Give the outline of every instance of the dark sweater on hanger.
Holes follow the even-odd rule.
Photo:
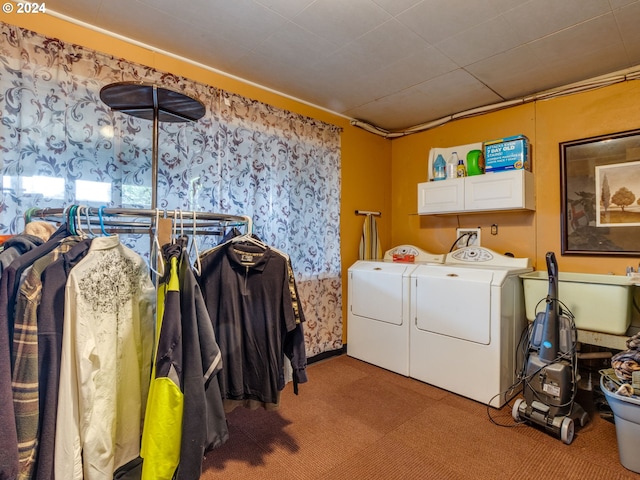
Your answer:
[[[2,245],[2,250],[0,253],[0,276],[6,267],[7,267],[17,258],[28,251],[43,244],[45,242],[41,238],[33,235],[24,234],[20,234],[5,241]]]
[[[38,361],[38,313],[42,289],[42,272],[51,264],[83,239],[77,236],[70,236],[61,240],[56,248],[36,261],[28,268],[24,270],[16,301],[12,349],[12,382],[14,397],[14,406],[19,447],[20,477],[25,478],[33,478],[39,431],[39,405],[40,393],[38,387],[39,368]]]
[[[182,427],[181,452],[180,464],[176,476],[176,480],[190,480],[200,477],[204,453],[225,443],[229,435],[219,384],[217,378],[223,366],[219,347],[216,341],[213,327],[199,286],[189,263],[188,253],[183,249],[181,254],[179,275],[180,285],[180,305],[182,321],[183,360],[184,372],[184,413]]]
[[[40,396],[39,409],[39,420],[40,426],[39,443],[35,471],[35,478],[39,480],[49,480],[54,478],[54,450],[58,396],[58,384],[60,369],[65,298],[65,287],[70,270],[85,257],[91,245],[91,239],[86,239],[76,245],[47,267],[42,274],[42,285],[41,300],[38,312],[38,345],[39,387]]]
[[[202,258],[202,270],[200,280],[207,307],[223,357],[223,369],[219,376],[222,397],[229,400],[250,400],[277,405],[279,401],[279,391],[284,388],[284,353],[291,359],[295,385],[306,382],[306,356],[304,352],[304,340],[301,333],[302,323],[296,323],[286,258],[268,248],[264,249],[255,245],[231,242],[209,253]]]
[[[13,319],[16,297],[19,286],[19,282],[22,271],[30,265],[37,259],[49,252],[57,245],[61,237],[66,236],[66,225],[58,230],[50,240],[38,245],[39,240],[31,238],[24,242],[15,243],[20,239],[14,238],[10,244],[24,252],[13,259],[10,264],[3,269],[0,279],[0,406],[0,433],[0,478],[16,478],[19,467],[18,461],[17,434],[13,404],[13,392],[11,382],[12,377],[11,366],[11,348],[13,332]]]

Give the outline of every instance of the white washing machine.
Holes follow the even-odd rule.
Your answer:
[[[433,254],[411,245],[402,245],[386,251],[383,260],[359,260],[348,269],[348,311],[347,334],[347,355],[406,376],[409,376],[410,275],[419,265],[427,263],[443,263],[444,255]],[[392,261],[394,255],[414,255],[414,261],[410,263]]]
[[[529,259],[504,256],[486,248],[470,246],[455,251],[446,255],[444,263],[440,265],[418,265],[411,274],[410,377],[498,408],[518,392],[505,392],[515,383],[521,359],[516,358],[520,337],[527,324],[525,313],[522,281],[518,275],[532,270]]]

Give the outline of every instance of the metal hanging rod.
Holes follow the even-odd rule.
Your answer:
[[[81,204],[82,210],[88,209],[90,215],[98,215],[101,209],[103,215],[116,216],[122,216],[154,218],[159,214],[161,218],[175,218],[187,220],[193,217],[194,211],[178,209],[148,209],[126,208],[115,208],[87,207]],[[236,222],[243,223],[247,221],[248,217],[244,216],[232,215],[200,211],[195,211],[197,220],[215,220],[229,222]],[[52,208],[46,207],[42,209],[37,208],[31,209],[29,213],[33,216],[58,215],[67,214],[68,208]]]
[[[379,211],[373,211],[359,210],[355,210],[355,214],[358,215],[366,215],[381,216],[381,212]]]
[[[75,206],[79,208],[74,214],[76,220],[84,225],[88,221],[92,226],[117,227],[120,233],[148,233],[150,227],[154,226],[155,219],[171,219],[180,227],[188,228],[191,233],[211,234],[211,232],[201,229],[215,227],[244,227],[250,232],[252,224],[250,217],[198,211],[147,209],[119,208],[90,207],[85,206]],[[66,208],[31,208],[25,212],[25,222],[27,223],[35,218],[58,223],[64,222],[70,214],[70,207]]]

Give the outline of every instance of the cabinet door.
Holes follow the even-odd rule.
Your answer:
[[[439,181],[426,182],[418,184],[418,214],[430,214],[458,212],[464,210],[464,182],[465,178],[458,178]]]
[[[464,205],[466,211],[506,210],[523,209],[534,210],[534,195],[533,174],[525,170],[513,170],[505,172],[493,173],[465,178],[465,200]]]

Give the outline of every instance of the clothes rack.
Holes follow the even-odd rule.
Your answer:
[[[289,365],[295,393],[307,379],[302,305],[288,257],[269,247],[259,248],[250,217],[198,211],[96,207],[72,205],[62,208],[30,208],[24,213],[27,224],[37,219],[60,225],[50,238],[13,259],[0,277],[0,320],[8,327],[0,330],[0,396],[3,400],[0,425],[0,478],[18,478],[18,471],[27,478],[73,478],[81,467],[85,478],[104,478],[95,471],[114,473],[113,478],[172,478],[189,480],[201,477],[203,454],[224,444],[229,437],[225,408],[248,406],[277,407],[285,381],[285,365]],[[116,234],[132,232],[153,237],[148,259],[126,246]],[[193,233],[219,232],[242,241],[226,240],[200,256]],[[237,393],[235,370],[223,366],[233,364],[253,373],[251,389]],[[236,343],[243,345],[242,352],[253,352],[248,360],[237,354]],[[35,386],[24,396],[22,381]],[[178,430],[171,430],[163,423],[171,419]],[[275,333],[255,342],[265,330]],[[159,240],[170,230],[170,242]],[[235,307],[242,303],[241,318]]]

